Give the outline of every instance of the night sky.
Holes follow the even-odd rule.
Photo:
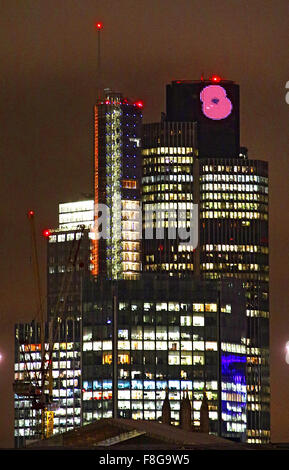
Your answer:
[[[289,441],[289,366],[285,361],[285,345],[289,338],[288,265],[289,213],[288,209],[289,143],[289,106],[285,101],[285,85],[289,78],[288,48],[289,44],[289,0],[152,0],[0,0],[0,196],[1,218],[0,243],[1,262],[0,297],[0,352],[3,356],[0,365],[0,446],[13,446],[13,380],[14,342],[13,329],[15,321],[29,321],[35,317],[36,300],[31,262],[30,229],[26,215],[28,209],[35,209],[43,286],[45,292],[45,242],[41,235],[42,228],[58,226],[58,203],[76,200],[92,190],[93,107],[97,94],[96,80],[97,34],[94,29],[94,21],[103,21],[102,45],[103,84],[127,96],[144,101],[144,122],[157,121],[164,110],[165,85],[174,79],[199,79],[215,73],[240,84],[241,104],[241,144],[249,148],[249,158],[269,160],[270,188],[270,245],[272,441]]]

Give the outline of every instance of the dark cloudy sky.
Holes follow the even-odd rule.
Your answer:
[[[284,360],[284,345],[289,339],[288,264],[288,248],[289,106],[285,101],[285,84],[289,79],[289,0],[19,0],[0,0],[0,210],[1,218],[0,241],[1,270],[0,287],[0,351],[3,357],[0,367],[0,446],[12,445],[13,431],[13,322],[33,319],[35,312],[35,300],[30,259],[31,252],[29,228],[25,212],[31,207],[36,211],[39,236],[43,227],[57,226],[57,202],[75,200],[92,189],[92,109],[96,94],[96,65],[97,37],[93,27],[96,20],[103,21],[105,28],[102,34],[102,56],[104,84],[145,103],[144,121],[158,120],[164,108],[165,84],[174,79],[195,79],[215,73],[239,83],[241,88],[241,143],[249,148],[250,158],[269,160],[270,176],[271,349],[272,417],[272,440],[289,442],[289,367]],[[39,237],[43,285],[45,281],[45,242]]]

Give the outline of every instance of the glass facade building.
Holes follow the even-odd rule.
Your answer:
[[[247,333],[248,426],[247,430],[248,442],[258,443],[269,441],[270,425],[269,342],[269,261],[268,228],[268,166],[266,162],[248,159],[246,155],[240,155],[239,159],[203,159],[198,161],[199,175],[200,240],[196,255],[199,271],[203,279],[219,279],[223,277],[237,278],[241,280],[246,292]]]
[[[193,246],[180,240],[179,234],[180,230],[186,231],[191,222],[190,217],[194,209],[193,192],[193,163],[196,156],[196,135],[194,123],[164,122],[143,125],[142,149],[142,198],[143,220],[143,272],[159,272],[181,276],[192,274],[194,262],[194,250]],[[156,237],[157,231],[163,231],[163,235]],[[151,238],[147,235],[150,230],[153,232]],[[174,229],[176,236],[170,234]],[[177,216],[181,213],[181,217]]]
[[[120,281],[116,283],[92,283],[86,291],[83,315],[83,353],[82,362],[83,384],[83,424],[88,423],[95,419],[113,417],[152,420],[160,419],[166,391],[168,389],[172,415],[172,424],[179,424],[180,404],[183,392],[187,391],[192,404],[192,424],[198,429],[200,425],[200,409],[205,387],[209,401],[210,432],[228,437],[244,440],[246,433],[246,411],[247,401],[246,378],[246,324],[244,292],[237,281],[222,282],[218,289],[216,283],[194,283],[190,280],[180,280],[144,275],[140,281]],[[222,423],[219,430],[218,422]],[[117,368],[112,368],[117,362]]]
[[[94,276],[103,276],[109,279],[138,279],[141,269],[141,251],[140,240],[141,236],[140,211],[140,141],[142,110],[141,102],[133,103],[126,99],[120,94],[107,90],[105,99],[94,106],[94,191],[95,213],[95,237],[93,241],[92,258],[93,268],[92,272]],[[104,238],[98,234],[103,230],[103,224],[109,222],[108,235]],[[106,221],[100,216],[105,205]]]
[[[77,229],[80,225],[84,225],[85,228],[92,229],[94,225],[94,199],[84,200],[74,202],[62,203],[59,204],[59,230],[72,230]]]
[[[247,383],[246,374],[246,321],[244,292],[238,281],[224,280],[218,284],[210,281],[204,283],[148,275],[137,281],[93,281],[85,278],[83,294],[83,314],[81,319],[47,323],[45,329],[45,362],[51,361],[52,399],[45,410],[45,417],[53,420],[53,434],[60,433],[101,418],[115,417],[151,420],[160,420],[165,393],[168,389],[171,411],[172,424],[180,425],[180,405],[183,394],[187,392],[192,404],[192,425],[197,431],[200,427],[200,409],[205,389],[209,403],[210,433],[244,441],[246,436]],[[41,377],[41,349],[39,324],[16,324],[15,338],[15,382],[31,383],[36,391],[26,396],[15,394],[15,440],[17,446],[22,446],[24,442],[39,437],[41,424],[41,412],[34,404]],[[49,393],[48,374],[45,393]]]
[[[155,203],[165,212],[162,220],[144,217],[143,227],[152,226],[155,230],[153,239],[143,239],[143,272],[166,273],[171,276],[182,277],[192,276],[196,279],[217,280],[224,278],[240,279],[246,291],[247,331],[247,352],[248,422],[247,435],[248,441],[253,443],[268,442],[270,438],[269,330],[269,257],[268,234],[268,162],[248,158],[247,149],[239,147],[239,86],[231,82],[213,76],[212,79],[198,82],[176,81],[167,86],[167,112],[160,123],[144,124],[142,148],[142,201],[144,214]],[[173,240],[168,236],[170,224],[169,210],[182,207],[188,214],[176,223],[189,225],[190,210],[198,206],[198,246],[185,245],[177,236]],[[229,111],[223,115],[222,99],[229,103]],[[156,237],[156,229],[161,225],[164,230],[163,237]],[[208,93],[210,100],[205,104],[204,93]]]
[[[81,425],[81,341],[81,322],[69,320],[58,323],[45,323],[45,349],[46,361],[51,360],[51,375],[47,373],[45,385],[45,394],[49,395],[49,380],[52,380],[52,403],[47,404],[44,414],[44,423],[42,422],[41,411],[37,405],[38,399],[38,391],[41,387],[41,367],[42,361],[40,331],[40,325],[35,323],[25,324],[16,324],[15,329],[15,370],[14,374],[15,384],[28,384],[32,393],[24,395],[15,393],[14,398],[15,415],[14,428],[15,444],[17,448],[24,445],[26,441],[39,439],[41,435],[41,427],[44,426],[48,432],[61,433]],[[53,346],[52,355],[50,356],[51,343]]]
[[[93,232],[88,228],[80,228],[78,223],[78,228],[72,229],[61,228],[50,232],[47,245],[47,318],[49,320],[55,317],[80,319],[81,315],[81,303],[83,279],[91,273],[93,266],[91,259],[92,255],[91,252]]]

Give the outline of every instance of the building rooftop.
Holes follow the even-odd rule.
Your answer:
[[[177,427],[152,421],[108,418],[99,420],[92,423],[65,433],[56,435],[44,441],[37,441],[29,445],[29,448],[45,448],[96,449],[108,450],[128,449],[133,450],[140,449],[169,449],[216,450],[245,450],[251,447],[247,445],[235,442],[215,436],[198,432],[185,431]]]

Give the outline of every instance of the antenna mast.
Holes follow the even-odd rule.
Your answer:
[[[100,100],[101,98],[101,32],[103,29],[103,23],[101,22],[97,22],[95,26],[96,28],[98,40],[97,49],[97,99]]]

